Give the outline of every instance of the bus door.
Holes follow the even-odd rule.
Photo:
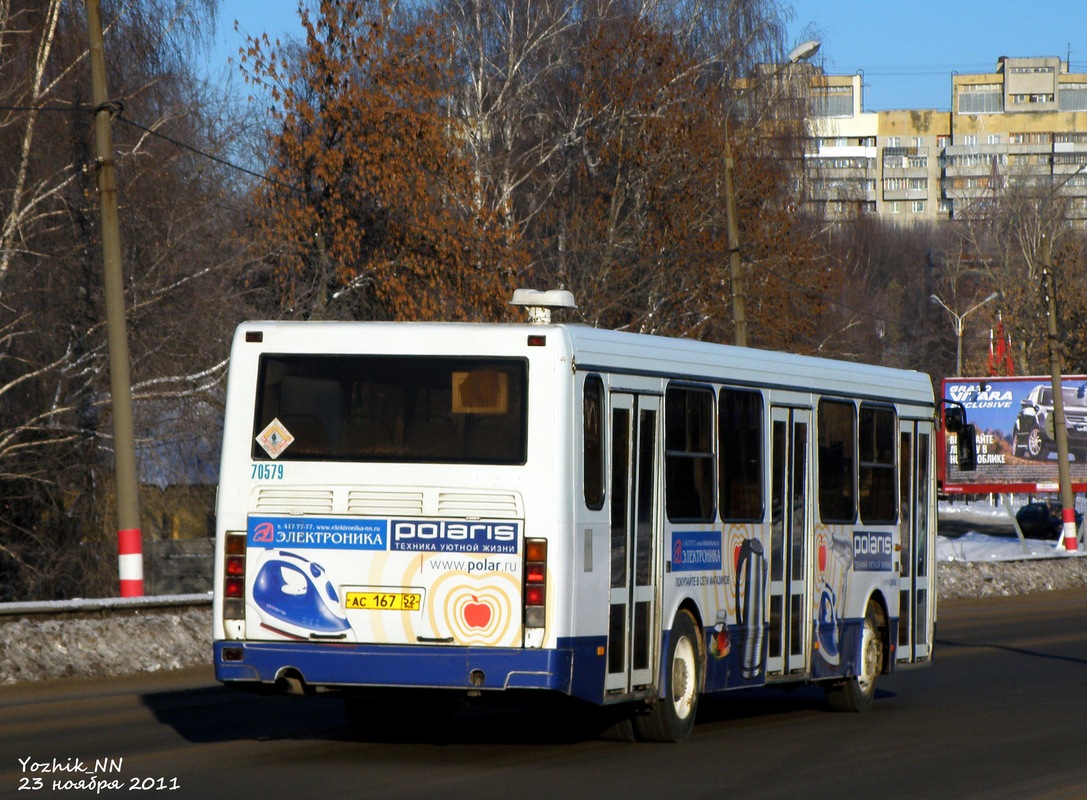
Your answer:
[[[657,492],[660,396],[612,393],[610,404],[612,442],[610,491],[611,573],[606,688],[608,692],[628,692],[637,687],[653,684],[660,632],[655,605],[654,567],[660,499]]]
[[[931,653],[932,616],[934,599],[932,590],[933,557],[932,546],[934,526],[931,491],[931,446],[933,426],[929,421],[902,420],[900,424],[900,598],[897,661],[905,663],[927,660]]]
[[[813,523],[810,481],[811,457],[810,435],[812,411],[805,408],[773,407],[771,411],[772,433],[772,493],[769,571],[770,575],[767,674],[785,676],[806,671],[809,663],[812,615],[809,609],[808,591]]]

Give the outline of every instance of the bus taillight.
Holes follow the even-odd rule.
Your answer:
[[[225,551],[223,597],[223,616],[225,620],[233,619],[240,620],[244,618],[245,567],[246,551],[246,533],[227,533],[225,537]]]
[[[525,561],[524,622],[526,628],[537,628],[541,629],[545,626],[546,610],[546,575],[547,541],[542,539],[525,539]]]

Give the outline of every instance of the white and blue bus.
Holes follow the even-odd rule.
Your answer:
[[[836,709],[863,710],[872,702],[878,674],[931,663],[935,612],[935,429],[939,416],[929,377],[915,372],[550,322],[546,307],[570,303],[569,292],[518,292],[515,302],[532,306],[534,321],[523,324],[359,322],[251,322],[238,327],[231,355],[217,513],[213,657],[218,680],[233,685],[343,691],[351,717],[364,717],[384,699],[390,713],[430,706],[436,697],[495,698],[554,693],[613,708],[644,740],[677,741],[689,736],[700,695],[753,686],[819,683]]]

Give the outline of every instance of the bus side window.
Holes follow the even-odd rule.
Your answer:
[[[859,439],[860,517],[867,524],[880,523],[891,524],[897,522],[895,438],[898,427],[894,408],[876,407],[863,403],[860,410]]]
[[[714,394],[709,387],[669,386],[666,392],[665,439],[666,461],[666,502],[668,518],[672,520],[699,521],[712,521],[716,515],[714,447],[713,434]]]
[[[601,377],[592,374],[585,379],[583,397],[583,467],[584,499],[587,507],[596,511],[603,507],[605,496],[605,473],[604,456],[605,452],[604,431],[604,391]]]
[[[763,488],[763,398],[759,392],[722,388],[719,399],[718,439],[719,443],[719,499],[722,521],[754,521],[762,519],[764,511]]]
[[[850,402],[819,400],[818,438],[818,489],[820,516],[822,522],[852,523],[856,521],[855,455],[856,451],[856,406]]]

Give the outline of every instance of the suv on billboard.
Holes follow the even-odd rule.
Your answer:
[[[1034,388],[1023,401],[1013,431],[1014,454],[1033,459],[1044,459],[1057,448],[1051,419],[1053,412],[1053,393],[1052,386],[1041,384]],[[1062,394],[1068,439],[1069,451],[1081,462],[1087,455],[1087,401],[1083,386],[1062,388]]]

